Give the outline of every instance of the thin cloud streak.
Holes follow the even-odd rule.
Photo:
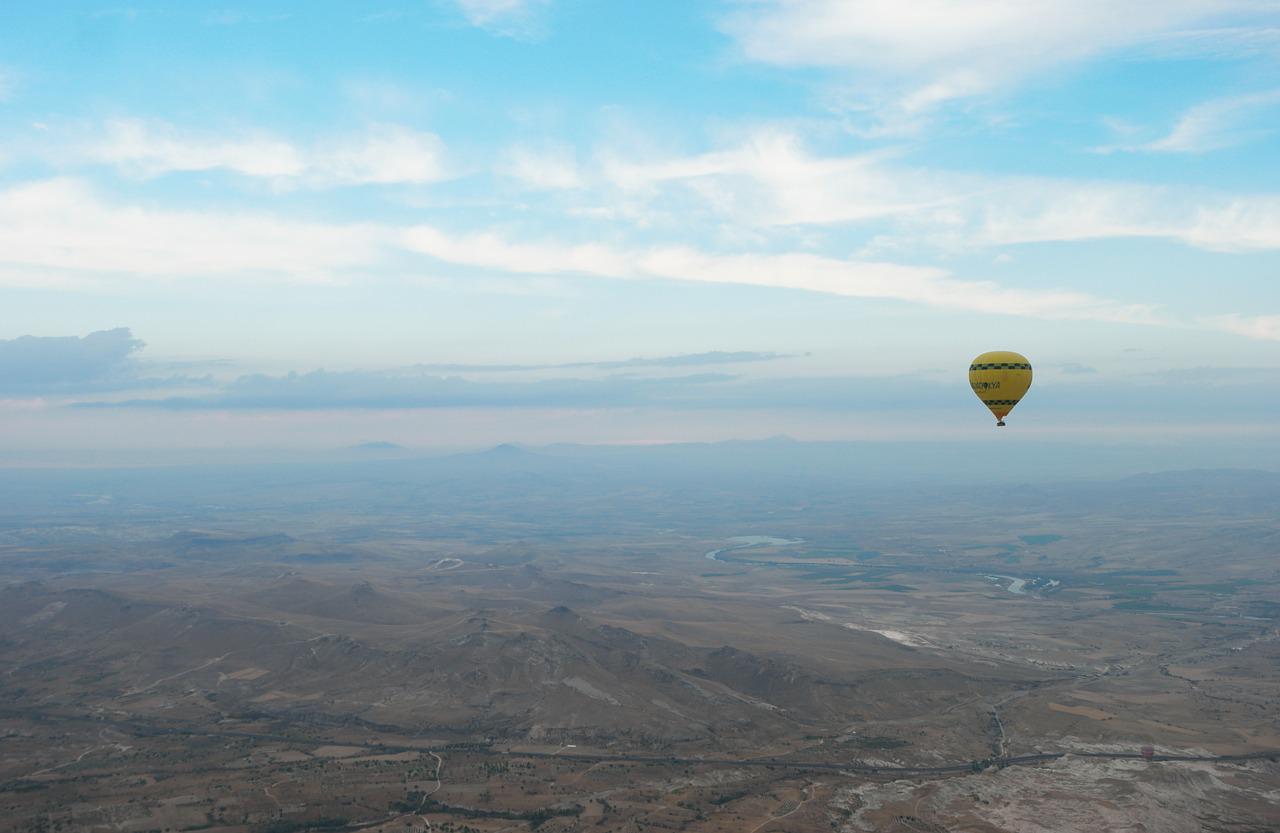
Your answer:
[[[735,376],[713,373],[657,378],[614,377],[602,379],[567,378],[535,381],[475,382],[456,376],[440,376],[414,371],[357,371],[335,372],[319,370],[302,374],[292,373],[285,376],[252,375],[239,377],[220,392],[207,396],[76,403],[76,407],[120,407],[192,410],[253,409],[321,410],[339,408],[380,410],[412,408],[515,407],[556,408],[619,408],[658,402],[675,403],[699,397],[692,390],[733,381]]]
[[[1237,20],[1275,21],[1276,6],[1253,0],[1133,0],[1120,4],[1103,0],[1039,0],[1035,3],[994,0],[895,2],[891,0],[743,0],[721,19],[721,28],[735,40],[745,60],[786,67],[819,67],[846,74],[855,106],[873,110],[881,133],[911,133],[921,128],[921,115],[951,102],[1018,85],[1049,69],[1083,62],[1102,54],[1142,48],[1177,39],[1181,48],[1213,49],[1212,30]],[[1182,37],[1197,32],[1196,41]]]
[[[1146,143],[1099,147],[1097,152],[1110,153],[1119,151],[1199,154],[1233,147],[1274,132],[1273,120],[1266,118],[1280,106],[1280,90],[1230,96],[1200,103],[1185,111],[1167,135]]]
[[[63,179],[22,185],[0,192],[0,280],[14,286],[59,282],[84,285],[188,279],[249,280],[283,282],[349,282],[365,275],[385,273],[393,259],[412,252],[454,265],[526,275],[571,275],[615,279],[651,279],[758,286],[915,303],[944,308],[1047,319],[1147,324],[1173,324],[1155,305],[1119,301],[1069,290],[1009,288],[989,280],[961,280],[942,268],[864,259],[842,259],[800,252],[726,254],[682,246],[615,247],[597,243],[516,242],[494,232],[449,233],[429,225],[331,224],[286,220],[267,214],[168,211],[107,203],[81,182]],[[986,245],[1130,235],[1175,236],[1208,248],[1231,250],[1280,246],[1280,199],[1242,199],[1186,219],[1177,209],[1162,209],[1157,188],[1143,194],[1143,209],[1133,212],[1135,190],[1069,190],[1046,212],[1042,196],[1004,195],[1008,203],[975,218],[939,220],[916,233],[938,239],[974,237]],[[1238,327],[1231,331],[1252,337],[1268,337],[1266,328]]]
[[[606,412],[642,408],[678,411],[790,411],[819,413],[910,414],[968,413],[978,407],[958,370],[954,382],[920,376],[843,376],[746,378],[720,372],[663,377],[611,376],[600,378],[561,378],[531,381],[478,381],[413,371],[316,371],[276,376],[257,374],[241,377],[209,395],[104,401],[82,401],[72,404],[73,410],[246,411],[381,411],[461,409],[597,411]],[[1218,412],[1224,399],[1233,402],[1236,418],[1263,419],[1280,405],[1276,388],[1255,384],[1266,372],[1239,374],[1227,368],[1213,381],[1214,396],[1205,396],[1206,384],[1179,378],[1108,377],[1074,381],[1067,375],[1035,388],[1018,410],[1023,417],[1096,418],[1099,402],[1105,402],[1108,421],[1158,420],[1173,424],[1204,419]]]
[[[181,131],[166,122],[136,119],[117,119],[107,123],[104,138],[82,147],[81,157],[115,167],[129,175],[150,178],[173,173],[221,170],[244,176],[269,179],[281,187],[335,187],[359,185],[422,184],[441,181],[450,177],[444,161],[444,145],[438,136],[396,125],[372,124],[362,133],[325,140],[306,148],[263,132],[253,132],[237,137]]]
[[[659,279],[788,288],[852,297],[894,300],[982,312],[1047,318],[1078,319],[1150,324],[1161,322],[1153,307],[1120,303],[1071,291],[1007,289],[989,281],[962,281],[935,267],[905,266],[886,262],[841,260],[803,253],[731,255],[710,253],[687,247],[668,247],[623,251],[599,244],[512,243],[493,233],[452,236],[432,227],[420,225],[404,232],[405,247],[449,263],[528,274],[566,273],[617,279]]]
[[[545,34],[545,26],[542,18],[551,0],[455,0],[459,10],[469,23],[497,35],[521,39],[535,39]]]
[[[812,153],[796,133],[767,127],[730,146],[691,155],[640,158],[606,147],[598,150],[594,167],[581,166],[569,146],[512,147],[497,155],[491,172],[533,190],[557,195],[545,210],[557,219],[581,222],[626,220],[626,228],[700,225],[722,233],[782,239],[806,228],[866,228],[876,233],[869,251],[888,253],[925,246],[946,252],[1017,244],[1135,238],[1168,239],[1208,251],[1231,252],[1280,249],[1280,194],[1232,194],[1210,189],[1019,175],[987,175],[905,165],[892,151],[826,156]],[[74,163],[110,164],[133,176],[153,177],[175,172],[218,171],[264,180],[276,189],[439,183],[456,175],[446,167],[441,139],[394,125],[373,126],[363,134],[325,141],[308,150],[259,133],[235,139],[210,139],[135,120],[118,123],[115,137],[92,147],[42,151]]]
[[[22,184],[0,193],[0,280],[10,279],[13,285],[73,284],[91,285],[201,278],[219,280],[270,280],[286,282],[332,282],[357,270],[372,268],[382,260],[390,240],[387,230],[371,225],[340,225],[281,219],[270,214],[163,210],[108,203],[83,183],[67,178]]]
[[[414,369],[437,372],[513,372],[576,369],[616,370],[638,368],[664,367],[668,368],[713,365],[721,365],[768,362],[795,357],[791,354],[753,351],[710,351],[702,353],[652,357],[637,357],[623,360],[570,362],[550,364],[469,364],[463,363],[435,364],[423,363],[415,365]]]
[[[1116,182],[1005,175],[982,175],[904,166],[884,152],[832,157],[814,156],[795,135],[764,129],[733,148],[689,156],[632,162],[608,152],[601,154],[604,181],[654,206],[681,197],[700,205],[715,220],[768,229],[804,226],[856,226],[879,222],[889,227],[876,237],[876,247],[889,251],[927,246],[955,250],[1029,243],[1148,237],[1170,239],[1207,250],[1229,252],[1280,248],[1280,195],[1235,196],[1208,190]]]
[[[1280,341],[1280,314],[1266,315],[1249,315],[1231,314],[1213,317],[1207,320],[1210,325],[1222,330],[1258,340]]]

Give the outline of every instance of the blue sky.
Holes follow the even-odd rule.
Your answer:
[[[5,4],[0,17],[0,453],[64,448],[332,447],[370,438],[426,447],[517,441],[645,442],[790,434],[802,438],[989,438],[990,423],[962,379],[969,358],[986,349],[1019,349],[1037,366],[1037,384],[1010,423],[1037,439],[1233,437],[1275,460],[1280,339],[1280,6],[1270,0],[971,0],[745,0],[621,3],[578,0],[414,0],[410,2],[98,3]]]

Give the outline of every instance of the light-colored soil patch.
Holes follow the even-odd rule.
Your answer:
[[[1217,676],[1217,672],[1213,669],[1200,667],[1188,666],[1170,666],[1168,670],[1174,676],[1192,680],[1200,681],[1212,679]]]
[[[561,681],[564,685],[574,689],[591,698],[617,706],[622,705],[619,701],[611,695],[594,686],[590,682],[578,677],[570,677]]]
[[[296,695],[291,694],[287,692],[276,690],[271,690],[252,699],[252,702],[270,702],[280,700],[295,699]]]
[[[1108,720],[1114,718],[1114,714],[1093,707],[1085,706],[1071,706],[1052,702],[1047,705],[1050,710],[1096,720]]]
[[[67,603],[64,601],[56,601],[50,603],[37,612],[21,620],[21,624],[26,625],[32,625],[44,622],[54,617],[66,607]]]
[[[250,681],[258,679],[270,673],[267,669],[249,667],[241,669],[226,675],[230,679],[241,681]]]
[[[932,647],[928,641],[918,635],[904,631],[893,629],[879,629],[851,622],[842,622],[827,614],[791,605],[783,605],[782,607],[796,612],[805,620],[838,625],[850,630],[876,634],[897,643],[910,647]]]
[[[1168,766],[1137,761],[1105,761],[1068,758],[1040,767],[1016,767],[972,777],[955,778],[924,785],[904,781],[843,786],[837,789],[830,806],[849,810],[832,818],[841,833],[898,833],[977,830],[1028,833],[1095,833],[1099,831],[1159,831],[1163,833],[1200,833],[1207,808],[1235,805],[1252,807],[1250,821],[1266,811],[1266,802],[1272,794],[1272,779],[1262,765],[1245,768],[1207,764]],[[780,826],[760,833],[787,829]],[[1250,829],[1242,818],[1241,829]]]
[[[856,626],[851,623],[844,623],[845,627],[857,630],[866,630],[870,632],[875,633],[897,643],[911,647],[929,647],[928,643],[922,639],[912,634],[901,631],[889,629],[881,629],[861,628]]]

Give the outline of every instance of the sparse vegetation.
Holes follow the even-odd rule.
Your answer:
[[[206,510],[223,532],[182,532],[194,511],[157,509],[142,533],[124,515],[64,529],[36,511],[0,507],[0,564],[19,580],[0,586],[0,733],[9,763],[0,776],[0,830],[72,833],[119,824],[160,833],[238,828],[246,833],[347,833],[380,823],[412,829],[420,812],[441,833],[519,829],[615,831],[748,830],[783,812],[789,821],[765,829],[828,829],[858,816],[847,788],[875,789],[885,775],[850,770],[916,766],[913,798],[967,787],[956,805],[1009,807],[984,785],[1015,782],[992,772],[1029,751],[1078,743],[1080,749],[1256,749],[1246,732],[1280,700],[1270,515],[1239,519],[1224,531],[1172,514],[1169,529],[1149,524],[1135,544],[1126,518],[1107,519],[1062,539],[1008,544],[1019,524],[1041,524],[1060,510],[1032,503],[994,520],[945,503],[868,508],[854,531],[838,501],[778,515],[740,490],[675,499],[663,483],[541,491],[527,481],[483,481],[484,502],[462,473],[448,486],[425,480],[378,499],[338,484],[329,499],[291,510],[287,535],[273,512]],[[706,533],[707,503],[729,501],[742,524],[766,518],[781,538],[732,551],[732,570],[708,571],[705,553],[738,529]],[[1265,759],[1233,768],[1242,796],[1266,794]],[[1230,541],[1236,573],[1226,577],[1201,541],[1213,532]],[[26,551],[35,545],[81,564],[72,581]],[[1073,776],[1105,759],[1067,758],[1052,766]],[[1249,803],[1211,794],[1208,804],[1247,816]],[[617,531],[583,533],[583,514],[616,524]],[[1121,797],[1136,769],[1115,770],[1107,783]],[[912,807],[892,806],[884,816],[926,822]],[[252,483],[237,483],[247,502],[268,505]],[[1030,547],[1038,548],[1018,567],[996,567]],[[542,514],[525,511],[532,493],[547,503]]]

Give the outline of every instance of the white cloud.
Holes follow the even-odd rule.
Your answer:
[[[625,190],[642,192],[664,187],[676,187],[703,200],[721,216],[752,225],[776,226],[857,222],[915,211],[956,199],[958,195],[952,188],[941,188],[934,175],[889,167],[885,153],[872,153],[839,157],[817,157],[809,153],[795,135],[763,129],[737,147],[692,156],[632,162],[610,153],[602,154],[602,174],[612,184]]]
[[[270,179],[282,185],[303,185],[313,187],[368,184],[427,183],[447,178],[443,142],[435,135],[393,125],[373,125],[362,134],[329,141],[308,149],[260,132],[231,138],[182,131],[164,122],[122,118],[107,123],[104,138],[87,144],[81,154],[92,161],[112,165],[127,173],[148,178],[176,172],[224,170],[251,177]]]
[[[291,144],[260,133],[234,139],[195,136],[182,133],[166,123],[133,119],[118,119],[106,123],[104,138],[86,148],[86,155],[96,161],[115,166],[134,175],[152,177],[168,173],[223,169],[253,177],[295,177],[303,173],[307,167],[301,153]]]
[[[555,190],[581,188],[585,183],[572,147],[556,146],[540,148],[517,146],[507,150],[497,163],[496,172],[538,189]]]
[[[1241,197],[1205,206],[1196,212],[1195,221],[1182,237],[1186,242],[1207,249],[1219,251],[1280,250],[1280,196],[1265,196]]]
[[[926,246],[954,250],[1025,243],[1144,237],[1171,239],[1214,252],[1280,249],[1280,195],[1256,194],[1236,196],[1206,189],[1007,175],[983,175],[907,166],[891,151],[830,156],[814,155],[794,133],[774,126],[755,130],[738,144],[692,155],[629,157],[615,150],[600,149],[591,164],[581,164],[570,145],[517,145],[498,155],[492,171],[534,189],[561,192],[552,210],[563,216],[688,229],[700,223],[722,241],[763,241],[775,236],[803,234],[806,227],[862,227],[874,233],[873,252]],[[163,122],[120,120],[108,124],[105,139],[68,150],[39,150],[57,161],[107,163],[130,175],[152,177],[172,172],[223,170],[268,181],[274,188],[322,188],[361,185],[427,184],[457,175],[446,162],[446,149],[438,136],[395,125],[373,125],[360,134],[299,146],[259,132],[226,139],[179,130]]]
[[[312,165],[316,181],[323,183],[350,184],[386,184],[403,183],[422,184],[438,181],[449,177],[443,164],[444,144],[437,136],[396,126],[378,126],[368,130],[363,136],[343,141],[315,156]]]
[[[1280,314],[1251,316],[1233,314],[1213,317],[1209,319],[1210,325],[1223,330],[1254,339],[1263,340],[1280,341]]]
[[[525,38],[539,36],[543,30],[541,17],[550,0],[456,0],[457,6],[465,18],[473,25],[504,36]]]
[[[195,277],[243,279],[261,278],[289,281],[330,281],[379,262],[389,238],[384,230],[371,226],[312,223],[286,220],[267,214],[162,210],[108,203],[82,183],[64,178],[20,185],[0,192],[0,280],[9,285],[59,285],[105,283],[128,279],[169,280]]]
[[[1273,119],[1267,118],[1280,105],[1280,89],[1265,92],[1233,96],[1202,103],[1191,108],[1184,113],[1168,135],[1140,147],[1144,150],[1166,152],[1201,153],[1233,146],[1274,129]],[[1267,119],[1267,124],[1261,123],[1262,119]]]
[[[430,226],[420,225],[405,230],[402,239],[405,248],[451,263],[525,274],[549,274],[566,273],[618,278],[637,276],[632,255],[600,244],[561,244],[513,243],[494,233],[486,232],[451,235]]]
[[[452,236],[426,225],[407,229],[402,240],[407,248],[450,263],[527,274],[575,274],[609,278],[642,278],[777,287],[864,298],[889,299],[964,310],[1055,319],[1079,319],[1148,324],[1160,321],[1152,307],[1131,305],[1062,290],[1024,290],[1004,288],[992,282],[957,280],[943,269],[872,261],[842,260],[801,253],[730,255],[706,252],[687,247],[655,247],[627,251],[598,244],[514,244],[491,232]]]
[[[872,226],[879,231],[873,247],[880,250],[917,249],[922,245],[955,250],[1026,243],[1145,237],[1169,239],[1214,252],[1280,249],[1280,195],[1257,194],[1238,197],[1206,189],[1009,175],[981,175],[905,166],[893,154],[873,153],[826,157],[812,155],[794,135],[765,129],[735,147],[694,155],[632,161],[610,152],[600,153],[600,181],[589,199],[603,200],[601,188],[619,188],[631,199],[662,206],[684,197],[681,213],[686,219],[704,211],[712,222],[776,231],[814,226]]]
[[[993,181],[991,189],[963,200],[947,210],[925,212],[905,219],[899,227],[883,236],[898,247],[923,242],[952,249],[1034,243],[1133,238],[1168,239],[1208,251],[1235,252],[1280,249],[1280,195],[1256,195],[1235,197],[1208,191],[1123,183],[1085,182],[1019,177]]]
[[[1069,319],[1141,324],[1169,323],[1156,308],[1068,290],[1011,288],[988,280],[959,279],[942,268],[864,259],[845,259],[800,252],[730,254],[672,245],[627,246],[516,241],[493,232],[451,234],[434,227],[302,222],[262,213],[180,211],[109,202],[82,183],[65,178],[19,185],[0,192],[0,286],[117,286],[139,281],[193,280],[299,282],[345,282],[385,273],[406,256],[423,255],[443,262],[514,275],[543,276],[574,275],[610,279],[652,279],[774,287],[860,298],[886,299],[950,309],[1048,319]],[[1202,324],[1253,338],[1276,339],[1280,316],[1224,316]],[[1257,229],[1280,229],[1280,224],[1256,218]]]
[[[1214,40],[1205,28],[1240,20],[1276,21],[1277,6],[1264,0],[1034,0],[964,0],[745,0],[721,20],[724,30],[735,38],[747,59],[783,66],[832,68],[852,73],[861,92],[889,121],[957,99],[1016,84],[1037,72],[1125,48],[1146,47],[1167,39],[1180,39],[1182,48],[1188,48],[1187,33],[1198,32],[1200,45],[1207,48]]]

